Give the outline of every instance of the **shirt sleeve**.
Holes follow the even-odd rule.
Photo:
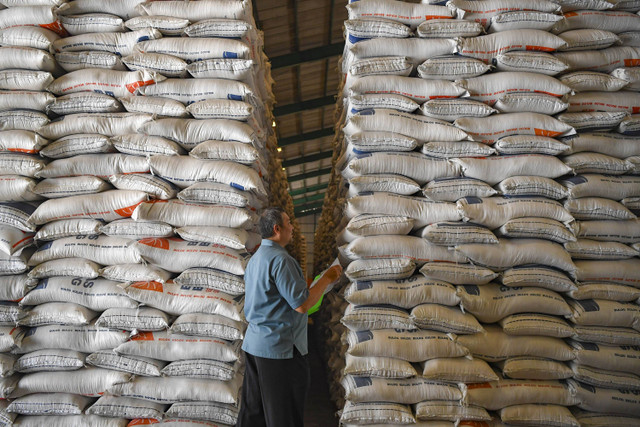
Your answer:
[[[305,302],[309,295],[309,291],[301,270],[297,262],[292,257],[288,256],[280,259],[275,266],[274,273],[274,281],[279,292],[293,310],[299,307]]]

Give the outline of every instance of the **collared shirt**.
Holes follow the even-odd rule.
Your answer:
[[[294,345],[302,355],[308,354],[307,341],[307,327],[308,315],[294,311],[305,302],[309,295],[309,291],[301,269],[296,260],[287,253],[286,249],[277,243],[263,238],[261,245],[249,262],[245,271],[245,317],[249,323],[242,346],[243,350],[254,356],[273,359],[285,359],[292,358]]]

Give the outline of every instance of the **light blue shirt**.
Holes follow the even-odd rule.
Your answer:
[[[298,262],[279,244],[267,239],[263,239],[261,245],[249,262],[245,271],[245,317],[249,323],[242,347],[244,351],[254,356],[272,359],[292,359],[294,346],[303,355],[308,354],[307,333],[308,314],[294,311],[305,302],[309,295],[309,291]]]

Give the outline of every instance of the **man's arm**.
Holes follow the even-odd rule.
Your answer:
[[[302,305],[301,305],[294,310],[300,313],[305,313],[318,302],[326,289],[329,285],[339,278],[343,268],[337,264],[326,271],[325,273],[311,289],[309,289],[309,295]]]

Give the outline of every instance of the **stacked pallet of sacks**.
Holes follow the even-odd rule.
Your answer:
[[[275,151],[270,123],[272,100],[268,67],[249,1],[208,0],[155,2],[78,0],[74,1],[5,1],[0,12],[0,301],[2,345],[0,349],[0,425],[124,427],[128,425],[215,426],[236,424],[243,368],[240,347],[245,325],[243,321],[244,267],[261,240],[254,231],[257,215],[269,198],[268,166]]]
[[[635,2],[454,0],[443,6],[384,0],[362,0],[348,4],[349,20],[344,23],[347,41],[342,66],[344,76],[342,128],[344,141],[338,166],[349,189],[338,243],[350,282],[330,303],[337,312],[347,305],[339,320],[347,329],[340,342],[327,333],[334,354],[330,357],[333,379],[341,379],[346,400],[340,420],[345,425],[380,424],[393,425],[438,422],[442,425],[512,425],[563,426],[638,425],[639,419],[639,278],[637,205],[640,191],[638,172],[637,81],[640,50],[636,48],[640,17],[634,13],[640,6]],[[326,314],[328,325],[334,327],[338,313]],[[582,11],[601,7],[612,11]]]

